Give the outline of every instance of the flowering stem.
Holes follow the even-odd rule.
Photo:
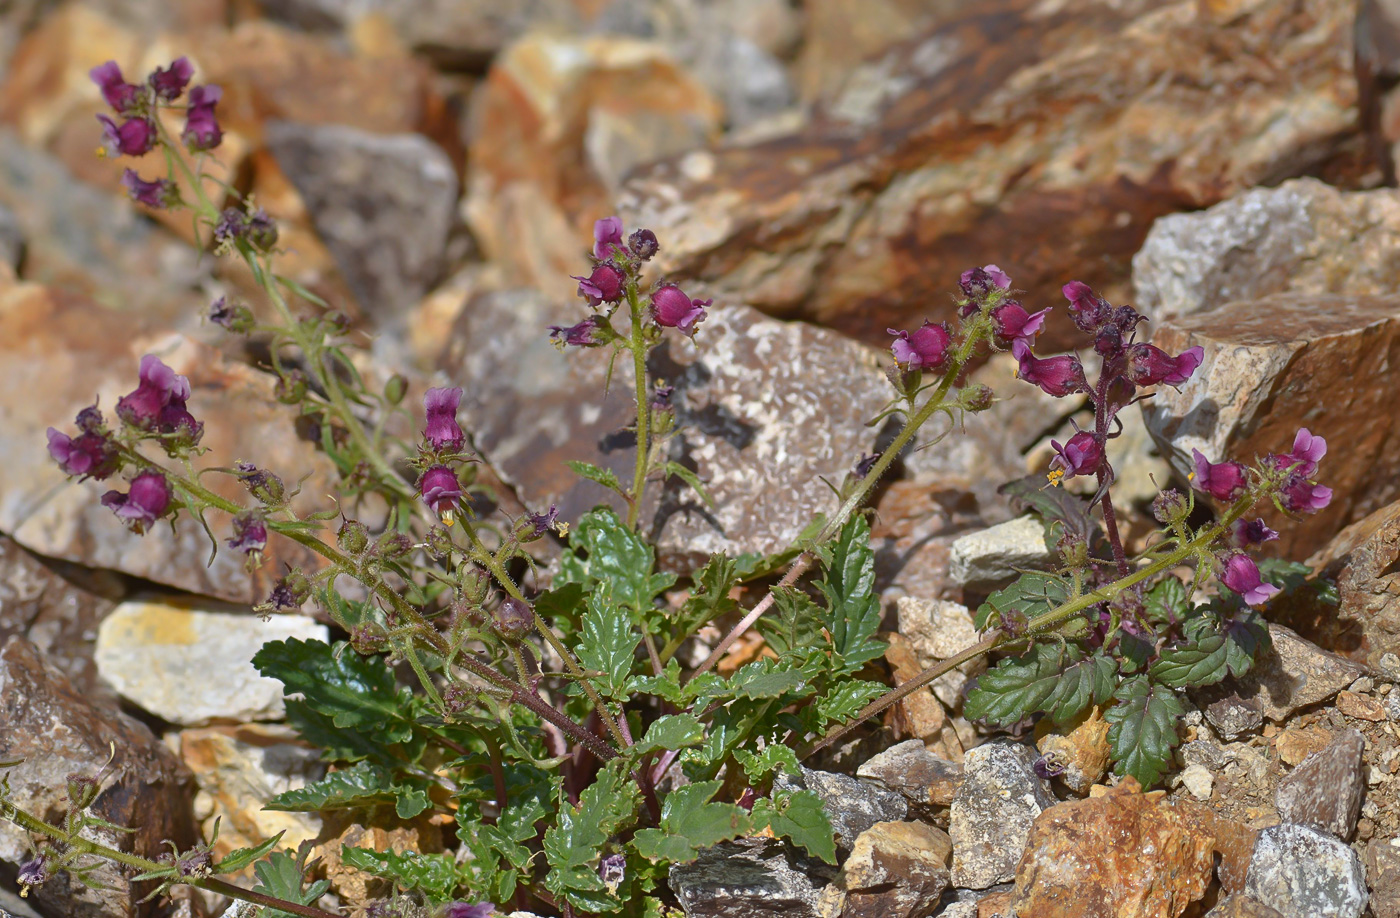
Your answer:
[[[1105,455],[1097,471],[1098,488],[1101,493],[1101,509],[1107,537],[1110,543],[1120,577],[1128,575],[1130,569],[1119,532],[1109,487],[1112,473]],[[1095,398],[1095,433],[1098,444],[1106,446],[1108,427],[1112,420],[1108,411],[1108,388],[1112,378],[1108,372],[1102,372]]]
[[[643,334],[642,309],[634,282],[627,284],[626,295],[631,314],[631,331],[629,347],[633,355],[635,395],[637,407],[636,440],[636,461],[633,485],[628,503],[627,528],[635,530],[640,510],[650,462],[649,433],[650,412],[647,391],[646,360],[647,348]]]

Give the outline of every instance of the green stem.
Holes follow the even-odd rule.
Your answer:
[[[646,357],[647,349],[643,334],[642,309],[636,289],[636,283],[628,283],[626,294],[630,309],[632,326],[629,347],[633,355],[635,394],[637,409],[636,440],[636,461],[633,484],[629,500],[626,525],[630,529],[635,530],[642,503],[650,461],[649,434],[650,411],[647,390]]]

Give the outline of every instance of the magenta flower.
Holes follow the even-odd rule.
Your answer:
[[[887,332],[896,336],[891,345],[891,351],[897,363],[907,370],[934,369],[942,366],[948,358],[952,340],[951,335],[945,325],[926,322],[913,333],[887,328]]]
[[[1247,477],[1245,468],[1240,463],[1229,461],[1213,465],[1198,450],[1192,449],[1195,470],[1192,483],[1196,489],[1224,502],[1233,501],[1242,494],[1247,486]]]
[[[163,475],[154,471],[146,471],[136,476],[132,481],[127,495],[115,490],[108,491],[101,499],[102,505],[110,508],[127,527],[138,534],[143,534],[149,525],[164,516],[170,510],[172,494],[169,484]]]
[[[692,338],[696,327],[706,316],[705,307],[711,304],[712,300],[691,299],[675,284],[663,284],[651,293],[651,313],[658,326],[674,328]]]
[[[1223,571],[1220,576],[1220,580],[1223,585],[1242,596],[1246,604],[1252,607],[1264,603],[1272,596],[1280,592],[1279,588],[1262,580],[1258,567],[1250,557],[1244,554],[1237,553],[1230,556],[1225,562]]]
[[[1057,483],[1061,478],[1065,479],[1097,473],[1104,457],[1103,447],[1090,431],[1079,431],[1062,446],[1058,441],[1052,440],[1051,444],[1057,454],[1051,461],[1052,481]]]
[[[1009,277],[996,265],[987,265],[980,268],[974,268],[964,271],[960,277],[960,286],[963,292],[967,297],[976,299],[984,296],[993,288],[1008,289],[1011,282]]]
[[[119,126],[109,117],[101,113],[95,117],[104,125],[103,148],[107,155],[142,156],[154,147],[157,136],[157,132],[154,123],[144,118],[132,118],[124,122]]]
[[[1300,428],[1296,435],[1292,450],[1288,456],[1279,458],[1285,460],[1281,463],[1276,463],[1283,467],[1293,463],[1299,463],[1294,470],[1306,478],[1315,475],[1319,463],[1326,454],[1327,446],[1325,439],[1314,435],[1306,428]]]
[[[462,496],[461,488],[457,478],[452,470],[444,466],[435,466],[425,471],[419,482],[420,495],[426,504],[439,516],[451,513],[458,505]]]
[[[179,193],[174,183],[163,178],[152,181],[144,181],[135,170],[129,168],[124,171],[121,184],[126,188],[131,199],[152,209],[165,209],[179,202]]]
[[[117,414],[125,422],[141,429],[153,429],[160,423],[163,410],[174,403],[181,409],[192,393],[188,378],[177,374],[154,355],[148,354],[141,359],[139,373],[139,384],[137,389],[119,399],[116,408]]]
[[[229,548],[250,555],[264,550],[267,542],[267,529],[262,518],[252,513],[239,513],[232,520],[233,536],[226,541]]]
[[[623,252],[623,223],[620,217],[612,216],[595,221],[594,230],[595,245],[593,251],[594,255],[597,259],[604,260],[608,259],[614,252]]]
[[[1144,386],[1163,384],[1178,387],[1187,381],[1203,361],[1204,349],[1200,346],[1193,347],[1174,358],[1161,349],[1149,344],[1134,344],[1128,351],[1127,376],[1135,385]]]
[[[149,84],[155,92],[156,96],[166,101],[173,101],[181,95],[192,77],[193,68],[187,57],[182,56],[171,63],[168,68],[157,68],[148,78]]]
[[[1085,332],[1092,333],[1101,325],[1113,319],[1112,310],[1108,303],[1100,297],[1085,283],[1078,281],[1072,281],[1062,286],[1062,292],[1070,304],[1070,315],[1076,326]]]
[[[635,257],[641,261],[648,261],[659,252],[659,243],[655,233],[648,229],[638,229],[628,237],[628,245]]]
[[[143,102],[144,90],[142,86],[126,82],[117,62],[110,60],[89,70],[89,76],[98,86],[107,104],[120,115],[128,115],[138,110]]]
[[[114,473],[119,466],[119,457],[106,436],[90,431],[73,438],[51,427],[47,431],[49,454],[67,475],[102,480]]]
[[[185,127],[182,133],[182,138],[191,152],[202,152],[214,149],[222,142],[222,131],[217,121],[214,110],[222,95],[222,89],[215,85],[201,85],[191,89],[189,93]]]
[[[1229,539],[1231,545],[1237,548],[1244,548],[1260,544],[1277,539],[1280,535],[1268,526],[1262,518],[1257,518],[1251,521],[1239,519],[1231,523]]]
[[[1051,309],[1047,308],[1031,315],[1019,302],[1011,301],[992,310],[991,315],[996,325],[996,334],[1001,341],[1006,342],[1022,339],[1031,345],[1042,330],[1046,318]]]
[[[604,302],[612,303],[620,301],[623,295],[626,276],[610,264],[603,263],[596,266],[588,277],[572,276],[579,281],[578,294],[586,299],[590,307],[595,307]]]
[[[1019,362],[1018,375],[1022,380],[1038,386],[1048,394],[1058,398],[1087,388],[1082,364],[1076,357],[1065,355],[1042,359],[1034,356],[1028,343],[1023,339],[1012,341],[1012,354]]]
[[[550,338],[561,348],[565,346],[590,347],[601,345],[605,341],[599,333],[603,325],[599,317],[594,315],[575,325],[567,327],[554,325],[549,326],[550,330]]]
[[[465,436],[456,419],[463,391],[460,387],[429,389],[424,396],[424,405],[426,416],[426,422],[424,434],[426,440],[435,450],[457,452],[464,448]]]
[[[1333,489],[1309,481],[1305,476],[1294,470],[1283,485],[1280,496],[1283,508],[1296,513],[1313,513],[1325,508],[1332,501]]]

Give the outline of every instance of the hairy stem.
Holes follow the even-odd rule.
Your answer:
[[[637,409],[636,436],[636,461],[633,484],[628,503],[627,528],[635,530],[641,507],[650,462],[649,431],[650,411],[647,390],[646,357],[647,349],[643,334],[642,310],[635,282],[627,284],[626,294],[631,314],[631,332],[629,345],[633,358],[635,394]]]
[[[1130,569],[1118,528],[1110,491],[1112,471],[1108,464],[1106,453],[1108,427],[1112,421],[1108,409],[1110,375],[1105,369],[1102,373],[1095,395],[1095,435],[1098,442],[1106,450],[1096,474],[1098,489],[1101,494],[1101,509],[1107,537],[1110,543],[1120,577],[1128,575]]]

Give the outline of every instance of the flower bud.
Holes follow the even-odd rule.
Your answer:
[[[458,569],[458,580],[457,587],[462,601],[473,606],[480,606],[485,600],[490,590],[490,578],[485,572],[473,565],[461,565]]]
[[[180,854],[176,859],[176,868],[181,877],[206,877],[212,874],[213,860],[210,850],[202,846],[198,846],[190,851]]]
[[[1076,569],[1082,569],[1088,565],[1088,543],[1080,533],[1064,528],[1057,540],[1056,550],[1064,562],[1065,566]]]
[[[1164,525],[1174,526],[1185,522],[1191,510],[1189,499],[1176,489],[1168,488],[1159,493],[1152,502],[1152,511],[1154,518]]]
[[[374,549],[374,556],[384,560],[395,560],[403,557],[413,550],[413,541],[406,533],[390,530],[382,534],[376,541]]]
[[[308,383],[305,375],[301,370],[293,369],[278,378],[274,388],[274,396],[279,403],[290,405],[299,404],[305,397],[308,390]]]
[[[65,780],[68,797],[74,808],[80,810],[87,808],[96,797],[100,787],[98,780],[88,775],[75,772],[67,775]]]
[[[507,597],[493,612],[493,622],[497,630],[503,637],[513,640],[518,639],[530,631],[534,624],[534,616],[531,607],[526,603],[513,597]]]
[[[433,525],[429,530],[425,539],[426,546],[430,554],[436,559],[443,560],[449,559],[455,548],[450,531],[443,525]]]
[[[638,229],[628,237],[628,244],[634,256],[641,261],[648,261],[656,255],[659,250],[659,243],[655,233],[648,229]]]
[[[253,608],[263,617],[275,613],[297,612],[312,594],[312,586],[310,582],[299,569],[294,569],[276,582],[267,600]]]
[[[973,412],[980,412],[989,409],[995,401],[995,393],[991,387],[981,384],[970,384],[959,391],[959,399],[961,407],[965,410]]]
[[[366,549],[369,537],[367,527],[358,521],[345,518],[337,531],[337,544],[342,551],[352,555],[358,555]]]
[[[975,268],[964,271],[960,277],[960,287],[964,295],[970,299],[981,300],[993,291],[999,289],[1004,290],[1010,287],[1010,279],[997,265],[987,265],[981,268]]]
[[[453,681],[446,685],[441,692],[443,702],[448,712],[452,714],[459,714],[466,711],[475,693],[466,685],[459,681]]]
[[[403,375],[395,373],[386,381],[384,389],[384,398],[388,404],[396,406],[402,402],[407,393],[408,381]]]
[[[255,327],[255,318],[250,308],[242,304],[228,304],[226,297],[221,296],[211,304],[208,317],[210,321],[233,333],[240,334],[247,334]]]
[[[366,622],[362,622],[353,627],[350,632],[350,643],[353,649],[362,656],[372,656],[383,652],[388,649],[388,638],[377,624]]]
[[[947,360],[952,343],[951,335],[945,326],[926,321],[921,327],[913,332],[887,329],[895,338],[891,345],[891,351],[899,367],[911,370],[940,368]]]
[[[278,505],[283,502],[285,495],[285,487],[280,477],[268,471],[259,469],[252,463],[238,462],[236,468],[245,487],[252,496],[267,505]]]

